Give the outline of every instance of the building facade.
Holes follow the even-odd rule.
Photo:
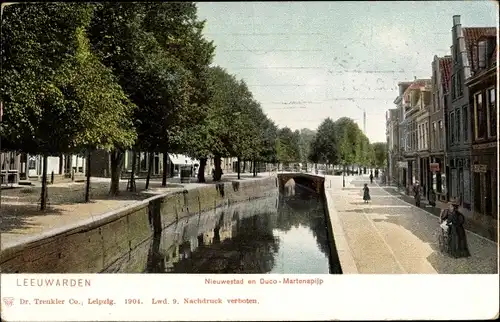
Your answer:
[[[447,94],[449,91],[449,85],[451,77],[451,72],[452,60],[451,56],[439,57],[435,56],[432,65],[432,76],[431,80],[432,92],[432,103],[430,107],[429,117],[430,131],[430,185],[436,194],[438,200],[443,201],[448,200],[446,180],[446,136],[445,117],[448,107]]]
[[[432,102],[431,97],[431,80],[424,81],[422,86],[415,90],[418,97],[415,108],[419,110],[415,113],[415,118],[417,126],[417,151],[418,179],[422,186],[424,195],[427,195],[430,187],[432,178],[430,168],[430,153],[429,116],[430,106]]]
[[[400,146],[399,133],[399,109],[395,108],[387,111],[386,116],[386,137],[388,153],[387,158],[387,184],[397,184],[400,180],[399,176],[398,163],[400,160],[400,151],[399,144]]]
[[[470,124],[472,108],[469,104],[469,91],[465,83],[471,76],[471,65],[474,60],[474,56],[472,47],[479,37],[488,35],[492,36],[496,36],[496,28],[462,28],[460,20],[460,16],[456,15],[453,19],[452,37],[453,43],[451,47],[452,59],[452,68],[449,97],[450,103],[450,108],[446,115],[448,128],[447,145],[448,154],[447,163],[447,174],[449,190],[449,196],[452,198],[458,198],[463,208],[470,210],[472,209],[473,189],[471,181],[471,167],[472,131]]]
[[[405,131],[404,135],[406,135],[403,153],[403,159],[407,164],[406,186],[410,188],[416,181],[420,179],[422,185],[425,185],[423,170],[421,170],[421,164],[425,163],[420,156],[420,146],[427,146],[421,142],[419,144],[419,135],[423,133],[422,126],[418,126],[425,123],[425,117],[420,118],[420,116],[425,115],[424,102],[425,93],[430,92],[430,80],[422,79],[415,79],[406,89],[403,94],[402,111],[404,119]]]
[[[405,103],[404,93],[413,82],[398,82],[398,88],[399,92],[394,102],[398,111],[397,116],[397,131],[399,139],[399,151],[395,152],[395,155],[397,159],[397,175],[398,181],[397,185],[404,188],[408,187],[408,178],[412,170],[406,158],[405,154],[409,151],[411,143],[410,136],[412,129],[407,118],[405,118]]]
[[[473,58],[471,62],[471,76],[466,82],[470,94],[469,99],[472,115],[469,126],[472,130],[472,143],[471,160],[473,193],[472,204],[473,220],[486,230],[490,237],[497,241],[498,210],[497,187],[498,164],[497,159],[498,155],[497,116],[497,52],[496,37],[490,35],[487,30],[485,34],[471,40],[470,47],[470,53]]]
[[[199,160],[195,160],[181,154],[170,154],[169,152],[167,162],[167,177],[175,177],[180,175],[180,169],[184,166],[193,167],[193,174],[199,165]],[[107,151],[101,150],[97,150],[92,153],[91,162],[91,176],[100,177],[110,177],[110,155]],[[148,172],[149,161],[151,157],[150,153],[144,152],[137,152],[136,173],[137,177],[145,177]],[[157,177],[162,176],[163,172],[163,153],[153,153],[151,177]],[[133,151],[126,151],[124,157],[122,169],[122,176],[126,177],[130,175],[132,169],[133,155]],[[221,166],[223,173],[231,173],[233,169],[233,162],[237,158],[221,158]],[[210,176],[214,162],[213,158],[207,160],[205,168],[205,174]]]

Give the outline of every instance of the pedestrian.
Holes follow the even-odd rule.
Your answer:
[[[377,168],[375,171],[375,178],[378,178],[379,174],[379,170]]]
[[[457,200],[451,200],[449,203],[449,208],[442,211],[440,215],[441,228],[446,236],[445,242],[446,244],[444,250],[447,254],[455,258],[462,258],[471,256],[468,246],[466,232],[464,227],[465,219],[464,215],[458,210],[459,205]]]
[[[213,181],[215,181],[215,168],[212,167],[212,170],[211,170]]]
[[[371,200],[369,188],[367,184],[365,182],[363,190],[363,197],[364,203],[369,203],[367,202]]]
[[[370,177],[369,175],[371,185],[373,182],[373,177],[374,179],[373,174],[374,173],[370,172]]]
[[[431,205],[433,207],[437,206],[436,205],[436,194],[433,188],[430,188],[429,195],[429,205]]]
[[[418,181],[416,181],[414,186],[413,189],[414,196],[415,200],[415,203],[417,207],[420,207],[421,197],[421,188]]]

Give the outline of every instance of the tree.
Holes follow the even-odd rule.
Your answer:
[[[207,95],[206,85],[202,79],[212,57],[213,46],[201,37],[203,24],[196,19],[196,6],[192,3],[107,3],[99,6],[99,11],[89,31],[94,49],[106,66],[112,69],[128,96],[137,106],[134,117],[138,138],[134,149],[151,152],[146,187],[148,187],[152,164],[152,152],[164,152],[164,171],[162,184],[166,185],[166,160],[169,150],[179,151],[184,148],[185,129],[190,123],[198,121],[195,116],[203,112],[202,103]],[[111,194],[117,194],[124,149],[116,149],[112,155],[112,185]]]
[[[298,131],[292,132],[291,128],[285,127],[278,130],[278,136],[276,145],[277,157],[278,161],[282,163],[287,164],[300,161],[299,133]]]
[[[144,4],[148,8],[144,19],[147,30],[152,32],[163,49],[178,60],[187,72],[187,83],[189,87],[187,103],[177,106],[176,112],[169,115],[170,123],[165,125],[169,130],[166,139],[162,140],[161,149],[163,153],[163,175],[162,186],[166,186],[167,164],[168,151],[183,152],[189,151],[192,140],[198,137],[191,135],[197,131],[204,131],[198,125],[204,121],[208,114],[208,106],[211,95],[210,76],[210,65],[213,60],[215,47],[212,42],[205,39],[203,33],[205,22],[198,19],[196,6],[194,2],[161,2]],[[206,163],[206,159],[202,160]]]
[[[376,142],[372,144],[373,154],[373,166],[377,167],[378,168],[383,168],[386,166],[387,154],[387,144],[384,142]]]
[[[315,137],[315,131],[305,128],[304,128],[300,130],[300,138],[299,142],[300,154],[300,161],[303,163],[307,164],[308,160],[308,157],[310,154],[311,145]]]
[[[313,142],[312,140],[309,156],[309,160],[314,163],[318,163],[333,164],[337,163],[339,159],[338,148],[338,139],[336,131],[336,125],[331,118],[326,118],[319,126],[317,130]]]
[[[6,8],[2,25],[2,65],[3,69],[2,86],[2,99],[8,107],[2,124],[1,133],[4,146],[31,154],[42,154],[43,158],[42,189],[40,206],[42,210],[46,207],[47,158],[51,155],[76,151],[94,145],[107,146],[116,142],[133,140],[133,130],[124,123],[122,118],[131,108],[123,94],[108,71],[89,53],[87,41],[84,30],[88,25],[93,13],[93,7],[87,4],[73,3],[44,3],[42,4],[20,4]]]

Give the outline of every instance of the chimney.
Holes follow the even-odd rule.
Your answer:
[[[461,23],[460,19],[460,15],[453,15],[453,36],[454,38],[453,45],[458,47],[453,49],[457,54],[455,58],[457,62],[462,64],[464,75],[464,79],[468,79],[471,75],[471,71],[465,44],[465,40]]]

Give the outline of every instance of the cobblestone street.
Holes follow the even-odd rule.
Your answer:
[[[439,226],[439,218],[423,209],[418,208],[391,194],[375,183],[369,184],[372,201],[368,204],[364,204],[362,197],[362,188],[364,183],[369,183],[368,177],[354,177],[342,190],[342,180],[337,177],[327,176],[326,189],[332,195],[333,205],[337,212],[351,253],[359,273],[376,274],[399,274],[404,273],[417,274],[421,273],[428,274],[488,274],[497,273],[497,244],[468,230],[467,234],[469,246],[472,256],[468,258],[455,259],[439,252],[437,242],[437,234]]]

